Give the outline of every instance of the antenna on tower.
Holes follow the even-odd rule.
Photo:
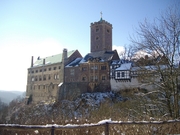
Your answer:
[[[100,15],[101,13],[101,17],[102,19],[102,14],[103,14],[101,10]]]

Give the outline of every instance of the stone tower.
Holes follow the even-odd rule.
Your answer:
[[[106,21],[102,19],[102,15],[101,18],[98,22],[91,23],[91,48],[91,52],[106,51],[112,51],[112,24],[111,24]]]

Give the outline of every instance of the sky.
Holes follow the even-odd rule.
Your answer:
[[[117,49],[118,52],[122,50],[123,46],[131,44],[129,36],[134,34],[139,22],[143,22],[145,18],[151,21],[157,17],[170,6],[175,3],[175,0],[103,0],[0,0],[0,90],[26,91],[27,77],[27,69],[30,67],[32,55],[36,60],[38,56],[44,57],[62,53],[63,48],[67,48],[69,51],[78,49],[82,56],[84,56],[90,52],[90,24],[99,21],[101,16],[100,12],[102,12],[102,18],[113,25],[113,49]]]

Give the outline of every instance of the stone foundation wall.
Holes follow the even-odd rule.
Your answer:
[[[73,82],[69,83],[65,83],[59,87],[59,91],[58,94],[59,92],[58,96],[58,100],[64,100],[62,99],[72,100],[76,98],[82,94],[82,93],[86,93],[88,90],[88,83],[76,83]]]
[[[90,92],[88,93],[95,92],[101,92],[110,91],[110,86],[107,82],[107,84],[101,84],[97,85],[95,89],[94,90],[93,92],[90,87],[88,82],[72,82],[70,83],[66,83],[60,86],[59,89],[58,100],[64,100],[62,99],[72,100],[76,98],[82,94],[83,93],[85,93]]]

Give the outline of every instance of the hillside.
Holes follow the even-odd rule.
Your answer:
[[[24,103],[10,104],[9,116],[7,116],[9,123],[28,124],[42,124],[49,123],[64,124],[68,121],[71,120],[71,122],[79,122],[81,121],[83,123],[85,119],[86,120],[96,121],[102,118],[98,116],[98,119],[96,119],[96,115],[100,113],[101,112],[96,112],[100,110],[101,110],[102,106],[107,105],[108,108],[114,104],[120,102],[127,100],[127,98],[124,98],[120,96],[120,95],[116,93],[108,92],[102,93],[98,92],[96,93],[87,93],[83,94],[76,99],[72,101],[68,100],[63,100],[60,102],[41,102],[37,104],[35,104],[25,105]],[[106,113],[108,113],[107,110]]]
[[[11,101],[19,96],[23,97],[22,96],[24,95],[22,94],[26,92],[18,91],[8,91],[0,90],[0,98],[2,102],[9,104]]]

